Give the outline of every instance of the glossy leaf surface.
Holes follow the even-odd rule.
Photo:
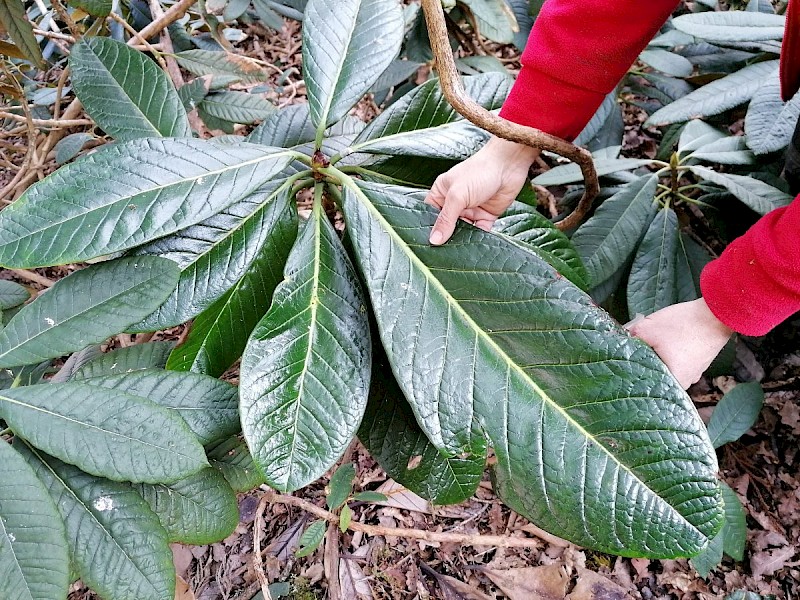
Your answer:
[[[45,487],[22,456],[6,442],[0,439],[0,514],[0,596],[5,600],[52,600],[56,598],[65,598],[68,592],[69,559],[63,522]]]
[[[402,97],[368,125],[353,142],[353,151],[437,158],[464,159],[470,156],[482,146],[488,138],[488,134],[462,118],[449,104],[443,95],[438,80],[433,79],[427,82]],[[489,111],[499,108],[507,96],[510,88],[508,77],[495,73],[463,78],[466,94]]]
[[[576,231],[571,240],[586,267],[590,282],[595,286],[610,278],[626,264],[635,251],[639,241],[656,214],[657,209],[654,198],[658,182],[657,176],[645,176],[627,185],[612,197],[604,201],[596,210],[593,216]]]
[[[157,482],[174,481],[195,473],[207,465],[201,446],[180,417],[146,399],[122,392],[75,382],[59,384],[44,384],[14,388],[0,392],[0,415],[14,431],[38,448],[92,474],[120,481]]]
[[[251,268],[263,251],[264,245],[275,246],[269,240],[276,232],[280,236],[286,220],[293,208],[294,199],[290,197],[290,187],[284,179],[269,183],[257,192],[203,222],[136,249],[134,253],[138,255],[156,255],[176,262],[181,271],[177,286],[159,309],[134,326],[134,330],[153,331],[181,324],[203,312],[233,288]]]
[[[222,474],[213,468],[208,468],[171,484],[139,484],[135,486],[136,491],[144,498],[158,517],[169,536],[171,542],[202,545],[219,542],[231,534],[240,520],[236,496]]]
[[[148,137],[192,137],[186,112],[169,77],[151,58],[121,42],[105,37],[83,38],[71,48],[69,60],[72,85],[87,114],[109,135],[119,141]]]
[[[340,120],[347,112],[368,90],[399,53],[404,31],[404,22],[399,4],[393,0],[310,0],[305,11],[302,51],[305,79],[312,119],[319,134],[330,125]]]
[[[77,369],[72,376],[71,380],[79,380],[93,377],[124,374],[145,369],[157,369],[164,368],[168,357],[174,346],[174,342],[158,341],[130,346],[126,348],[120,348],[93,358]]]
[[[680,233],[677,215],[673,209],[667,208],[659,211],[647,230],[635,255],[627,288],[628,307],[630,315],[640,314],[649,315],[678,301],[678,254],[680,243]]]
[[[554,224],[532,207],[516,201],[495,223],[492,230],[497,233],[502,233],[531,246],[538,255],[580,288],[585,289],[589,286],[588,275],[581,259],[568,237],[556,228]]]
[[[174,262],[154,257],[122,259],[90,266],[60,280],[47,292],[19,311],[0,334],[0,367],[30,364],[57,357],[104,341],[159,306],[167,297],[177,281],[178,269]]]
[[[218,377],[239,358],[244,350],[249,336],[255,326],[268,310],[274,290],[283,278],[283,268],[297,233],[297,214],[294,201],[287,196],[285,200],[280,199],[272,206],[265,209],[265,214],[258,220],[269,226],[269,234],[243,275],[224,295],[196,317],[186,341],[174,350],[167,363],[167,368],[180,371],[194,371]],[[285,202],[282,210],[276,214],[281,202]]]
[[[722,514],[716,477],[716,458],[703,425],[689,399],[649,347],[632,338],[586,296],[529,251],[498,236],[460,224],[453,239],[443,247],[431,247],[426,237],[437,213],[398,188],[355,182],[347,184],[344,206],[347,223],[393,371],[427,437],[446,454],[456,456],[474,449],[476,437],[487,437],[499,460],[495,469],[498,494],[510,506],[550,532],[585,546],[628,555],[673,556],[697,553],[721,526]]]
[[[90,378],[83,380],[84,384],[112,389],[147,399],[180,415],[202,444],[206,445],[226,438],[239,431],[237,388],[229,383],[201,374],[149,369],[124,374]]]
[[[359,439],[390,477],[413,492],[437,505],[454,504],[465,501],[474,494],[482,477],[485,465],[485,448],[482,439],[476,439],[477,446],[473,454],[462,456],[447,456],[439,451],[428,439],[417,423],[413,412],[396,382],[384,357],[382,361],[376,361],[373,370],[369,401],[363,421],[358,433]]]
[[[367,402],[371,350],[365,302],[355,272],[332,226],[317,201],[311,216],[303,228],[288,259],[283,282],[276,290],[270,310],[254,330],[242,359],[240,397],[243,430],[254,459],[272,486],[282,490],[297,489],[318,478],[337,461],[355,434]]]
[[[286,167],[292,157],[273,149],[241,142],[235,145],[214,143],[190,139],[166,139],[148,138],[111,145],[64,167],[43,181],[33,185],[16,201],[0,213],[0,265],[22,268],[78,262],[132,248],[205,220],[253,192]]]
[[[232,437],[207,447],[207,455],[210,464],[221,472],[236,493],[249,491],[264,483],[264,479],[253,461],[245,442],[237,437]]]
[[[22,444],[16,445],[47,488],[65,524],[72,561],[82,581],[103,597],[118,600],[173,600],[175,591],[175,570],[166,532],[144,499],[125,483],[114,482],[87,474],[75,467],[43,454]]]
[[[31,294],[25,287],[12,281],[4,280],[0,280],[0,310],[7,310],[13,308],[22,304],[30,298]]]

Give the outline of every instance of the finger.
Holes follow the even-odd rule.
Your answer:
[[[480,207],[466,208],[462,213],[461,218],[470,222],[475,226],[486,231],[490,231],[497,218],[496,215]]]
[[[453,233],[457,222],[467,203],[466,199],[462,196],[457,196],[451,193],[445,201],[441,211],[433,227],[430,237],[430,243],[433,245],[440,245],[449,240]]]
[[[449,178],[446,173],[437,177],[437,178],[426,197],[425,202],[430,205],[440,209],[444,206],[446,197],[450,186],[449,183]]]

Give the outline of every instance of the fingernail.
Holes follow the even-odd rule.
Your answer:
[[[431,245],[441,245],[444,241],[442,232],[438,231],[439,230],[435,230],[431,233],[430,240]]]

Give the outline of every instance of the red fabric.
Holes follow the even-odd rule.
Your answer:
[[[527,125],[570,140],[577,136],[602,102],[677,5],[677,0],[546,0],[522,57],[523,68],[500,114],[508,120]],[[702,273],[701,286],[704,298],[714,314],[733,330],[748,335],[763,335],[800,308],[800,195],[790,206],[772,212],[761,219],[743,236],[732,243],[719,258],[711,262]],[[793,5],[787,16],[788,31],[784,41],[782,61],[783,92],[793,94],[800,82],[800,0],[790,0]]]
[[[786,13],[786,29],[781,50],[781,86],[783,99],[788,102],[800,88],[800,8],[795,0],[791,0]]]
[[[678,5],[678,0],[547,0],[538,17],[522,57],[523,68],[499,115],[509,120],[534,127],[569,140],[574,139],[591,118],[606,96],[617,84],[638,55]]]
[[[701,276],[701,288],[707,304],[716,317],[740,334],[755,336],[764,335],[781,322],[800,310],[800,205],[799,195],[790,206],[772,211],[757,222],[747,233],[730,244],[719,258],[708,264]]]

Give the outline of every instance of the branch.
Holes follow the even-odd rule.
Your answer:
[[[533,538],[475,534],[464,534],[370,525],[352,521],[348,528],[372,536],[386,536],[406,538],[438,543],[454,543],[464,546],[472,546],[534,548],[541,547],[541,541]],[[300,498],[281,494],[271,491],[266,491],[260,501],[296,507],[330,523],[339,524],[339,516]]]
[[[510,122],[490,112],[474,101],[466,94],[455,64],[450,46],[444,11],[440,0],[422,0],[422,6],[425,14],[429,35],[442,90],[447,100],[459,114],[479,127],[501,138],[558,154],[575,162],[581,169],[585,182],[585,191],[575,211],[556,225],[561,231],[575,227],[589,211],[595,198],[599,192],[599,183],[590,152],[564,140],[533,128]]]

